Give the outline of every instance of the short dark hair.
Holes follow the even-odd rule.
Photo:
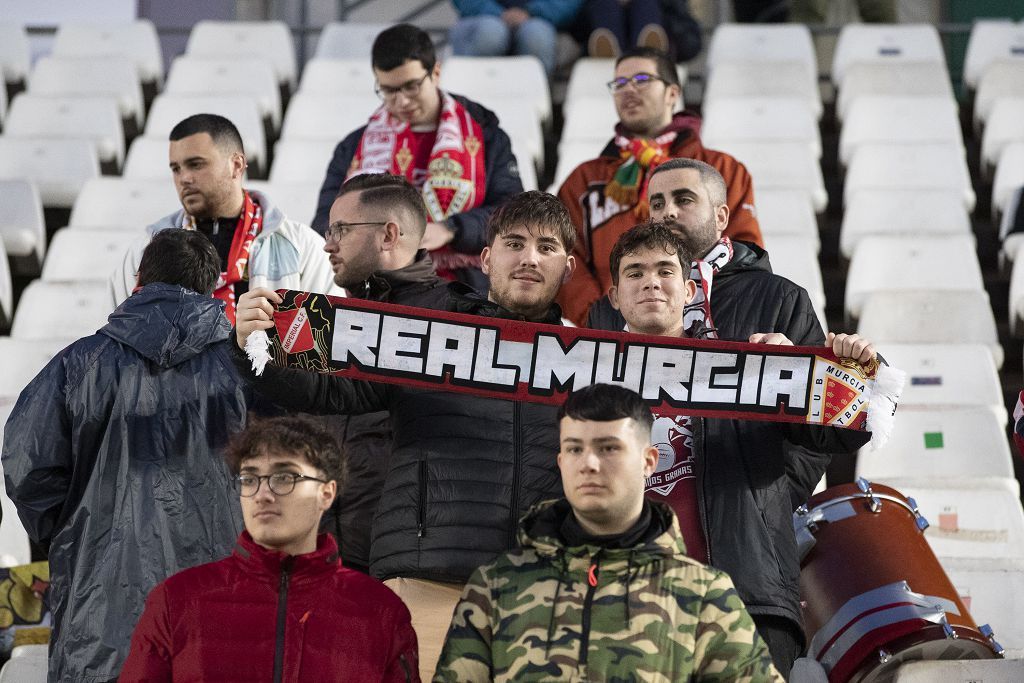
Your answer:
[[[684,277],[688,279],[690,262],[694,259],[694,255],[689,252],[684,242],[673,228],[671,221],[652,221],[637,225],[624,232],[617,240],[610,253],[610,266],[613,285],[618,285],[621,262],[624,257],[644,249],[662,248],[666,253],[678,255]]]
[[[373,68],[383,71],[389,71],[399,67],[411,60],[419,60],[428,72],[432,70],[436,63],[436,54],[434,45],[428,33],[413,24],[404,23],[389,27],[380,33],[374,41],[371,52],[371,63]]]
[[[422,238],[428,218],[428,214],[421,192],[411,185],[404,177],[385,173],[364,173],[352,177],[341,185],[335,199],[353,192],[359,192],[359,205],[385,208],[395,206],[405,209],[412,221],[407,227]]]
[[[144,250],[139,265],[137,278],[139,287],[156,282],[180,286],[200,294],[209,296],[213,291],[221,271],[219,256],[211,241],[200,232],[178,228],[169,228],[156,233]]]
[[[650,408],[635,391],[618,385],[597,383],[571,393],[563,403],[558,412],[558,420],[567,417],[575,420],[586,421],[608,422],[626,418],[634,419],[643,433],[649,436],[654,418]]]
[[[615,62],[616,67],[623,61],[630,58],[652,59],[656,64],[656,75],[668,84],[680,86],[678,75],[675,64],[669,54],[656,48],[638,46],[626,50]]]
[[[679,157],[671,159],[655,167],[648,177],[648,187],[651,179],[660,172],[683,169],[690,169],[698,171],[702,183],[708,192],[711,203],[716,207],[727,203],[727,186],[720,172],[710,164],[696,159]]]
[[[502,204],[492,213],[487,222],[487,245],[493,245],[496,239],[518,225],[524,225],[529,228],[536,227],[546,227],[554,230],[567,253],[571,253],[575,245],[577,236],[576,229],[564,204],[555,196],[542,191],[530,190],[514,196]]]
[[[336,481],[339,493],[343,488],[347,478],[347,465],[345,455],[337,440],[331,432],[309,418],[297,416],[281,416],[253,420],[247,427],[232,438],[225,453],[225,459],[231,472],[238,475],[246,460],[270,454],[286,454],[304,457],[314,468],[324,473],[326,479]]]
[[[190,136],[201,133],[208,133],[215,144],[229,153],[236,153],[245,154],[241,136],[236,126],[228,118],[215,114],[201,113],[187,117],[174,126],[169,135],[169,141],[177,141]]]

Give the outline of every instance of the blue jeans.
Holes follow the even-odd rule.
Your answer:
[[[606,28],[613,33],[621,49],[626,50],[637,45],[640,31],[648,24],[662,25],[662,16],[659,0],[633,0],[624,6],[617,0],[588,0],[583,7],[583,15],[590,32],[598,28]]]
[[[499,17],[488,15],[461,18],[451,30],[449,37],[455,55],[477,56],[534,55],[541,61],[547,73],[551,73],[555,66],[556,58],[556,28],[545,20],[532,17],[516,28],[510,28]]]

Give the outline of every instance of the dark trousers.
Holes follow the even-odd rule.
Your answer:
[[[625,7],[617,0],[590,0],[584,4],[583,13],[588,32],[604,27],[613,33],[621,49],[626,50],[636,45],[641,29],[648,24],[662,25],[662,15],[659,0],[631,0]]]
[[[768,615],[751,615],[758,632],[766,643],[776,668],[788,681],[795,660],[803,655],[803,634],[792,621],[784,617]]]

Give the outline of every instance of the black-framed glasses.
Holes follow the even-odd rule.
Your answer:
[[[621,92],[627,85],[632,84],[636,90],[644,90],[653,83],[658,81],[668,83],[665,80],[655,75],[647,73],[638,73],[628,78],[620,77],[612,80],[606,83],[609,90],[613,95]]]
[[[413,98],[419,95],[422,86],[426,79],[431,75],[431,71],[427,71],[424,76],[418,79],[411,80],[397,87],[380,85],[379,83],[375,85],[375,92],[380,99],[385,100],[393,100],[400,92],[408,98]]]
[[[268,475],[240,474],[235,477],[236,484],[242,497],[252,497],[257,494],[263,481],[267,481],[270,491],[276,495],[283,496],[291,493],[298,482],[308,480],[323,483],[328,483],[325,479],[289,472],[278,472]]]
[[[339,221],[328,226],[325,232],[325,240],[339,242],[355,228],[369,226],[380,226],[387,225],[388,221],[378,222],[359,222],[347,223]]]

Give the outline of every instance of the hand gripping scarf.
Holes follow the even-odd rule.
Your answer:
[[[283,300],[274,315],[273,343],[263,331],[250,334],[245,347],[258,375],[267,363],[370,382],[559,406],[570,392],[596,382],[615,383],[637,391],[655,413],[823,425],[872,432],[872,443],[880,446],[889,435],[904,373],[876,362],[866,367],[836,356],[826,347],[781,346],[652,336],[583,329],[414,308],[363,300],[281,290]]]
[[[482,127],[469,114],[465,107],[449,94],[441,92],[441,104],[436,140],[429,159],[426,179],[422,183],[422,193],[430,222],[441,222],[453,215],[481,206],[486,194],[485,154]],[[362,173],[390,173],[405,177],[412,184],[419,185],[418,179],[414,178],[414,152],[411,148],[413,137],[410,125],[393,117],[383,104],[370,118],[349,169],[347,179]],[[467,267],[480,267],[479,255],[460,254],[446,246],[430,253],[438,272]]]
[[[242,212],[236,224],[233,238],[227,259],[227,270],[219,274],[213,296],[225,302],[225,314],[233,326],[235,322],[235,309],[236,305],[234,284],[246,278],[249,255],[253,241],[261,232],[263,225],[262,207],[253,201],[248,191],[243,191],[244,199]],[[195,217],[188,215],[183,228],[193,230],[197,229]]]

